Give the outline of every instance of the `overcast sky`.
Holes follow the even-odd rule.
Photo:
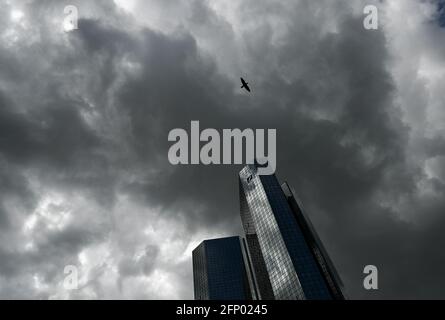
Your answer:
[[[193,299],[191,252],[203,239],[241,234],[237,175],[241,166],[172,166],[168,161],[168,132],[174,128],[189,128],[191,120],[199,120],[202,128],[277,128],[277,177],[290,183],[297,192],[345,284],[347,296],[359,299],[392,298],[445,298],[445,66],[445,8],[434,0],[351,1],[196,0],[0,1],[0,298],[77,299]],[[364,265],[375,264],[379,271],[379,291],[364,291],[362,283]],[[63,30],[64,7],[71,3],[79,9],[79,29],[68,33]],[[363,9],[367,3],[379,6],[379,30],[364,30]],[[75,265],[79,268],[80,289],[68,292],[63,286],[65,265]],[[250,95],[240,89],[239,77],[244,77],[253,89]]]

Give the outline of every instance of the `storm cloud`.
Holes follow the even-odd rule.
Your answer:
[[[139,1],[71,1],[79,10],[78,30],[63,31],[64,5],[58,1],[0,1],[0,207],[0,298],[77,299],[193,299],[191,252],[203,239],[241,234],[237,175],[242,166],[172,166],[168,160],[168,132],[175,128],[189,129],[191,120],[199,120],[202,128],[277,128],[277,176],[293,185],[343,280],[349,299],[445,298],[444,252],[445,204],[445,34],[442,1],[268,1],[262,0],[204,1],[161,0]],[[379,6],[380,24],[378,31],[363,28],[363,8],[367,3]],[[366,291],[363,287],[363,268],[370,263],[379,268],[379,291]],[[71,264],[79,269],[79,290],[64,290],[64,267]],[[248,79],[252,94],[240,90],[239,77]]]

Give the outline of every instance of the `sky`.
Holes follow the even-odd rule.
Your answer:
[[[0,299],[193,299],[191,251],[204,239],[241,234],[237,177],[242,165],[208,166],[172,166],[168,160],[168,132],[176,127],[188,130],[191,120],[199,120],[202,128],[256,128],[277,130],[277,177],[290,183],[295,190],[343,280],[349,299],[444,299],[445,229],[445,48],[444,1],[425,0],[358,1],[174,0],[64,1],[0,0]],[[379,272],[379,290],[368,291],[363,288],[364,266],[376,265]],[[365,30],[363,8],[370,3],[379,8],[379,30]],[[64,31],[65,5],[76,5],[79,13],[78,30]],[[64,269],[69,265],[78,267],[79,289],[66,291]],[[240,76],[250,82],[251,95],[240,89]]]

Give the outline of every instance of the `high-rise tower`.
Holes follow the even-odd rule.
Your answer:
[[[256,299],[256,291],[253,280],[251,276],[250,265],[245,251],[246,247],[243,239],[239,237],[229,237],[220,239],[204,240],[193,252],[193,266],[194,292],[196,300],[245,300]]]
[[[259,298],[266,299],[343,299],[340,287],[341,283],[321,243],[301,209],[287,184],[280,185],[275,175],[257,175],[257,165],[248,165],[239,173],[241,216],[254,272],[254,279],[259,290]]]

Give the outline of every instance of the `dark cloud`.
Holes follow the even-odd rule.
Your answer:
[[[438,22],[441,27],[445,27],[445,3],[443,0],[439,0],[437,1],[438,11]]]
[[[202,1],[168,3],[149,2],[159,13],[180,7],[177,27],[159,28],[140,25],[108,1],[75,3],[86,13],[79,22],[79,30],[67,34],[53,30],[50,18],[63,8],[50,1],[26,6],[26,12],[37,12],[28,23],[39,26],[40,42],[35,40],[16,53],[17,44],[0,43],[0,81],[0,223],[2,243],[16,242],[12,248],[0,244],[0,293],[1,297],[110,298],[131,298],[192,297],[190,251],[205,236],[240,233],[237,173],[241,166],[173,166],[168,163],[168,132],[176,127],[188,130],[191,120],[199,120],[202,128],[277,128],[278,176],[294,186],[340,272],[350,298],[442,298],[445,279],[439,270],[445,256],[438,251],[442,238],[444,198],[444,144],[441,135],[412,137],[416,129],[404,120],[404,106],[399,104],[399,84],[393,75],[390,42],[384,28],[369,32],[362,27],[362,17],[343,1],[323,6],[307,1],[272,5],[265,1],[234,3],[235,18]],[[61,287],[64,265],[76,264],[87,277],[80,291],[67,294]],[[369,293],[362,288],[363,266],[374,263],[380,270],[380,290]],[[239,91],[238,77],[245,76],[254,90],[250,96]],[[431,159],[429,174],[422,159]],[[6,9],[0,11],[0,16],[7,17]]]

